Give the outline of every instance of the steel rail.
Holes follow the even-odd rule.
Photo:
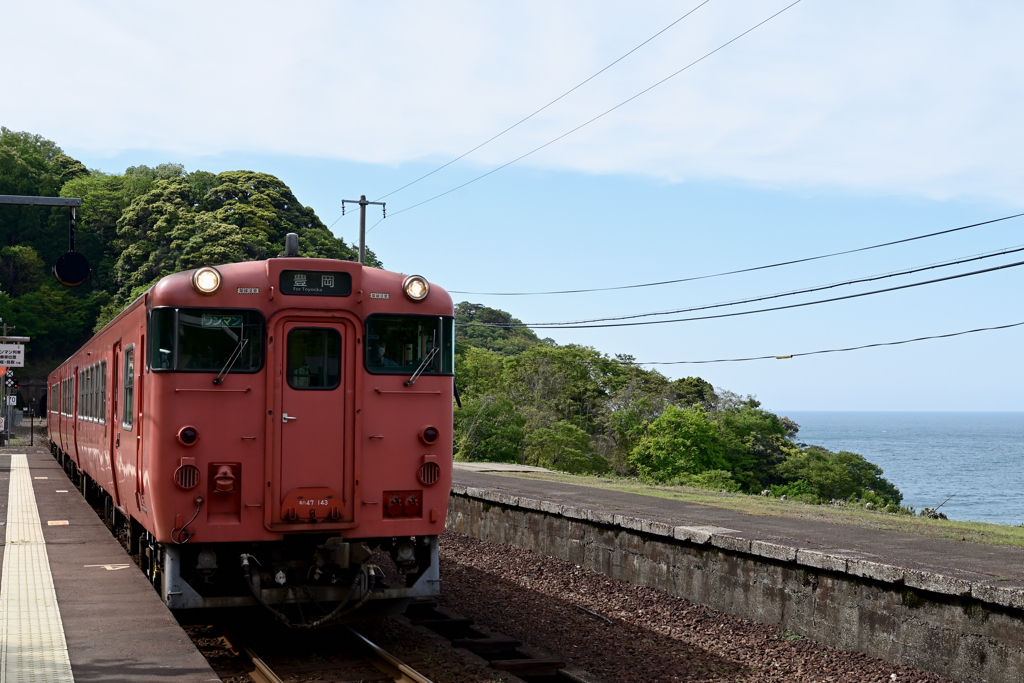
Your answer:
[[[345,629],[365,645],[371,652],[373,656],[371,663],[377,668],[394,679],[398,683],[432,683],[432,681],[399,660],[347,625],[341,625]]]
[[[223,637],[230,647],[230,648],[243,655],[250,661],[255,668],[248,673],[255,683],[284,683],[282,679],[274,673],[272,669],[250,648],[232,632],[225,630],[223,633]]]
[[[368,659],[369,663],[386,675],[391,677],[397,683],[434,683],[429,679],[416,671],[347,625],[340,625],[367,648],[371,656]],[[225,630],[223,634],[224,639],[232,649],[247,658],[255,669],[247,673],[255,683],[285,683],[282,679],[249,647],[233,632]],[[325,663],[325,668],[331,666]]]

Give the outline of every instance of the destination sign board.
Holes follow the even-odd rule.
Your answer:
[[[24,344],[8,343],[0,343],[0,365],[7,367],[24,367]]]
[[[243,324],[243,316],[236,314],[209,314],[203,313],[201,321],[202,327],[241,327]]]
[[[351,274],[344,272],[283,270],[280,276],[280,293],[291,295],[324,296],[350,296],[352,289]]]

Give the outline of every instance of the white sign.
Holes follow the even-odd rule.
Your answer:
[[[0,343],[0,366],[9,367],[24,367],[24,344],[10,343]]]
[[[10,406],[16,406],[17,402],[17,395],[7,396],[7,404]]]

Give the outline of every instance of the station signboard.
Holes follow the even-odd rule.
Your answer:
[[[24,367],[24,344],[16,343],[0,343],[0,366],[4,366],[8,368],[17,367]]]

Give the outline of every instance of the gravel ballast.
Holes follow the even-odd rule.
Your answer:
[[[559,656],[607,683],[695,681],[918,682],[949,682],[953,679],[872,658],[861,653],[838,650],[774,628],[727,615],[661,592],[617,581],[557,559],[455,533],[445,533],[440,542],[442,589],[439,604],[532,646]]]

